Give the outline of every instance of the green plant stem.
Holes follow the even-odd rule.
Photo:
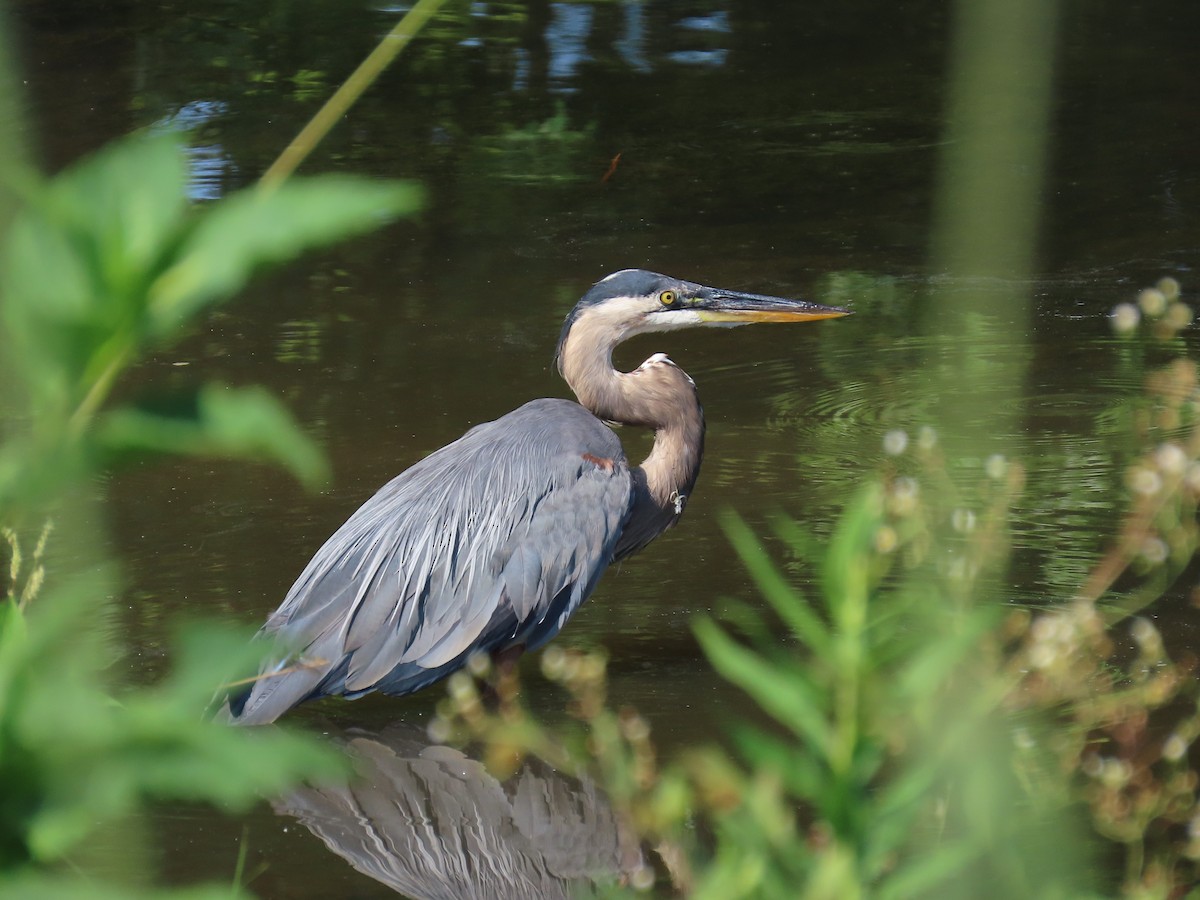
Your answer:
[[[1011,452],[1011,448],[996,445],[996,435],[1019,434],[1020,386],[1026,382],[1030,356],[1030,292],[1027,287],[1034,259],[1049,131],[1058,4],[1055,0],[956,0],[947,97],[946,118],[931,242],[933,271],[949,274],[964,289],[931,290],[922,312],[929,334],[939,336],[929,344],[926,372],[928,397],[936,399],[938,440],[951,457],[984,457],[994,451]],[[982,418],[977,415],[980,402],[987,403],[993,414]],[[985,348],[1006,347],[1002,355]]]
[[[119,375],[133,357],[133,347],[128,343],[112,355],[109,362],[92,383],[84,397],[70,416],[68,424],[68,434],[74,438],[78,438],[86,428],[107,397]]]
[[[835,715],[835,747],[832,759],[836,771],[842,778],[849,778],[854,764],[854,759],[859,739],[858,731],[864,658],[863,635],[856,600],[853,620],[841,623],[848,628],[841,641],[838,680],[835,690],[837,695]]]
[[[247,855],[249,839],[249,826],[244,824],[238,847],[238,851],[230,893],[232,897],[240,894],[245,883],[244,879],[246,870],[245,866]]]
[[[265,191],[272,190],[292,174],[315,147],[332,129],[337,122],[389,65],[443,4],[445,0],[420,0],[380,42],[321,108],[261,177],[258,189]]]

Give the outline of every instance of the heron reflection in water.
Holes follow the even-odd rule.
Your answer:
[[[573,778],[531,756],[511,775],[500,779],[480,761],[457,749],[431,744],[421,728],[397,722],[381,730],[342,729],[324,722],[321,728],[352,763],[356,777],[345,783],[302,786],[271,803],[277,813],[297,818],[332,851],[364,874],[409,898],[537,898],[541,900],[571,900],[603,893],[606,885],[627,883],[647,866],[636,834],[618,815],[598,787],[585,777]]]
[[[704,418],[693,381],[663,353],[655,353],[631,373],[613,367],[613,347],[634,335],[702,326],[733,326],[761,322],[802,322],[845,316],[849,311],[800,301],[717,289],[641,270],[623,270],[596,283],[566,317],[556,352],[558,369],[580,402],[542,398],[470,431],[400,474],[371,498],[322,546],[259,633],[281,649],[265,662],[253,684],[229,698],[224,718],[239,724],[269,723],[300,702],[326,696],[358,697],[373,691],[405,696],[463,667],[474,652],[509,656],[539,647],[555,635],[592,591],[609,564],[637,552],[679,520],[697,478],[703,450]],[[640,466],[631,466],[608,422],[650,428],[656,432],[652,450]]]

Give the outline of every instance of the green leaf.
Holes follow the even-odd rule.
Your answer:
[[[779,774],[792,796],[818,806],[829,779],[829,773],[810,753],[790,740],[785,740],[744,723],[733,723],[732,736],[735,745],[754,772],[771,771]]]
[[[718,612],[718,617],[725,624],[734,628],[752,642],[758,644],[774,642],[778,636],[778,628],[777,623],[766,621],[761,609],[746,602],[731,598],[722,598]]]
[[[785,515],[773,515],[770,520],[770,525],[776,536],[787,544],[789,548],[798,558],[811,562],[816,562],[823,558],[825,551],[825,542],[820,540],[793,518]]]
[[[235,458],[271,460],[282,464],[307,486],[316,488],[328,480],[328,467],[320,450],[300,429],[285,408],[262,387],[231,388],[216,383],[205,386],[185,404],[167,414],[124,406],[103,416],[97,428],[97,441],[106,452],[116,455],[138,452],[198,454]]]
[[[172,647],[172,663],[170,673],[154,687],[152,697],[168,696],[174,701],[201,711],[211,705],[218,683],[255,673],[263,651],[262,645],[252,641],[253,630],[205,620],[197,620],[176,627]],[[222,661],[223,671],[217,671],[215,660]]]
[[[959,839],[926,851],[901,867],[880,885],[877,895],[881,900],[904,900],[911,897],[923,898],[937,895],[939,886],[944,887],[949,879],[956,879],[956,885],[961,886],[960,875],[972,861],[980,856],[980,849],[971,842]]]
[[[711,619],[701,616],[692,624],[695,634],[709,660],[723,677],[742,689],[776,720],[810,743],[821,753],[827,752],[830,738],[827,721],[823,711],[823,698],[800,671],[784,671],[733,640]]]
[[[875,535],[882,521],[882,489],[877,483],[867,486],[843,513],[826,555],[823,573],[823,587],[831,619],[844,638],[860,634],[866,624],[867,609],[872,582],[872,550]]]
[[[58,315],[82,312],[81,301],[120,304],[139,292],[176,239],[186,210],[186,165],[178,137],[136,135],[114,143],[59,175],[34,195],[34,200],[23,216],[24,235],[11,252],[5,286],[26,303]],[[67,273],[46,270],[46,263],[70,264]]]
[[[873,833],[877,851],[884,855],[890,853],[911,836],[909,832],[914,817],[927,807],[939,779],[943,777],[946,769],[946,761],[939,757],[932,759],[922,755],[907,758],[902,766],[887,782],[875,791],[874,815],[876,821]]]
[[[935,697],[945,684],[977,650],[983,637],[992,625],[994,617],[989,611],[980,611],[951,623],[952,612],[946,609],[940,616],[942,629],[932,633],[922,647],[920,653],[910,654],[906,664],[899,668],[894,686],[898,696],[921,699]],[[951,632],[950,625],[958,626]]]
[[[801,594],[783,578],[774,563],[766,553],[755,534],[736,513],[727,510],[720,519],[723,530],[757,585],[763,596],[798,637],[817,654],[821,654],[828,649],[830,641],[828,630],[823,622],[814,614]]]
[[[278,794],[305,778],[327,781],[342,781],[348,774],[349,761],[332,747],[283,727],[261,728],[238,728],[201,718],[200,709],[186,702],[193,698],[168,689],[125,700],[125,740],[136,749],[116,759],[122,765],[136,764],[136,787],[141,796],[211,802],[234,812],[252,807],[261,797]]]
[[[111,144],[52,182],[50,197],[56,221],[69,223],[75,237],[93,244],[102,287],[122,297],[144,288],[146,273],[154,270],[169,247],[173,244],[188,206],[186,197],[187,169],[180,138],[174,134],[145,135],[139,134]]]
[[[143,324],[146,287],[164,265],[182,230],[187,206],[184,192],[187,171],[177,138],[135,136],[111,145],[30,192],[29,204],[16,217],[0,256],[0,292],[4,297],[4,323],[11,351],[21,360],[18,367],[41,399],[57,409],[77,401],[100,373],[111,367],[138,338]]]
[[[408,183],[372,181],[346,176],[330,175],[291,180],[271,191],[248,188],[221,201],[208,210],[179,247],[178,262],[161,275],[150,290],[154,334],[167,334],[206,306],[228,298],[240,288],[258,266],[288,260],[307,248],[319,246],[374,228],[391,219],[416,212],[422,202],[419,187]]]
[[[23,326],[22,340],[32,338],[27,322],[46,320],[61,322],[86,319],[92,312],[90,308],[96,297],[97,287],[86,256],[86,248],[78,245],[66,223],[55,221],[46,210],[35,205],[23,211],[12,225],[4,251],[4,268],[0,276],[0,286],[7,301],[7,315]]]
[[[0,812],[0,867],[18,860],[23,844],[26,856],[41,861],[58,860],[88,834],[152,798],[210,801],[231,809],[244,809],[266,794],[283,790],[304,778],[339,778],[346,772],[346,760],[333,749],[280,728],[236,729],[206,721],[204,712],[224,676],[245,665],[258,652],[237,629],[192,625],[181,632],[171,674],[156,686],[131,689],[116,702],[103,691],[112,655],[104,635],[105,596],[114,586],[103,573],[93,573],[47,595],[30,609],[26,636],[0,635],[0,690],[5,701],[0,711],[0,784],[6,785]]]
[[[154,272],[178,236],[187,207],[185,194],[186,166],[177,137],[168,136],[147,137],[139,135],[116,142],[64,172],[32,194],[31,204],[18,216],[8,243],[2,285],[8,300],[51,321],[88,320],[104,309],[109,317],[142,293],[149,273]]]
[[[15,602],[3,599],[0,603],[0,723],[3,722],[8,712],[13,684],[18,672],[16,661],[21,658],[22,652],[28,643],[27,625],[25,615]]]

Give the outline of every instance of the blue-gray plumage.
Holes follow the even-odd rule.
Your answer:
[[[612,347],[634,334],[705,325],[737,325],[757,321],[806,321],[845,315],[847,311],[798,301],[718,290],[639,270],[625,270],[596,283],[566,318],[557,351],[558,368],[581,401],[537,399],[495,421],[478,426],[397,476],[362,506],[318,551],[259,634],[275,646],[253,685],[230,697],[223,717],[240,724],[267,723],[304,700],[333,695],[356,697],[375,690],[394,695],[409,694],[464,666],[471,654],[535,649],[554,636],[589,594],[610,562],[638,551],[679,519],[697,477],[703,449],[704,419],[691,379],[663,354],[655,354],[630,374],[616,371],[611,362]],[[617,437],[604,421],[654,428],[654,450],[639,467],[630,468]]]

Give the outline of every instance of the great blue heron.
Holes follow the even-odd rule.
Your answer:
[[[610,357],[615,346],[635,334],[695,327],[820,320],[846,315],[849,311],[800,301],[716,289],[641,270],[623,270],[596,282],[567,316],[556,349],[557,368],[580,401],[542,398],[470,431],[400,474],[369,499],[318,551],[259,633],[282,649],[265,662],[254,684],[229,698],[225,719],[242,724],[268,723],[302,701],[333,694],[355,698],[376,690],[393,695],[409,694],[461,668],[475,651],[496,654],[536,649],[554,636],[592,591],[607,565],[640,550],[679,520],[696,480],[703,450],[704,420],[693,381],[664,354],[655,353],[631,373],[616,371]],[[652,428],[656,434],[652,450],[640,466],[630,466],[618,439],[605,421]]]

